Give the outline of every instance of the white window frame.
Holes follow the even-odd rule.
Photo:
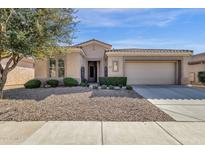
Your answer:
[[[48,58],[48,74],[49,78],[64,78],[65,76],[65,59],[61,57],[57,57],[59,58]],[[56,64],[55,71],[56,71],[55,76],[51,76],[50,71],[51,67],[50,64],[50,60],[53,59],[54,59]],[[63,60],[64,61],[64,76],[63,77],[59,77],[59,68],[63,68],[63,67],[59,67],[59,60]]]
[[[119,72],[119,61],[115,60],[112,62],[112,71],[115,72]],[[115,63],[116,65],[117,68],[115,70]]]
[[[58,58],[57,61],[58,66],[57,67],[57,74],[58,78],[64,78],[65,76],[65,62],[64,58]],[[62,77],[59,77],[59,69],[62,68],[64,69],[64,73]],[[64,66],[63,67],[59,67],[59,60],[63,60]]]

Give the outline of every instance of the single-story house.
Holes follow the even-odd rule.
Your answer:
[[[10,71],[7,77],[7,81],[5,85],[8,86],[15,86],[22,85],[29,80],[33,79],[34,77],[34,60],[30,58],[23,58],[11,72]],[[7,63],[8,59],[6,59],[1,62],[3,67],[5,67],[6,63]]]
[[[189,68],[188,62],[190,58],[193,54],[193,50],[180,50],[158,49],[139,49],[135,48],[127,49],[112,49],[112,45],[106,43],[98,40],[93,39],[88,41],[78,44],[68,48],[68,52],[51,58],[47,58],[35,61],[35,77],[42,80],[46,80],[50,78],[61,79],[65,77],[72,77],[76,79],[80,82],[84,79],[86,79],[90,82],[98,82],[99,78],[105,76],[112,77],[116,76],[119,77],[126,76],[128,84],[149,84],[147,85],[156,84],[185,84],[189,83]]]
[[[198,54],[191,56],[193,57],[190,57],[188,62],[189,68],[188,66],[189,70],[189,78],[191,79],[189,79],[191,83],[196,84],[200,84],[200,81],[198,79],[198,73],[200,72],[204,72],[205,70],[205,53],[200,53],[202,54]]]

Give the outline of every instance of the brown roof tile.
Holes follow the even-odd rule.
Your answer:
[[[131,48],[127,49],[114,49],[106,50],[106,52],[139,52],[154,53],[184,53],[186,52],[193,53],[193,50],[184,50],[168,49],[144,49],[134,48]]]

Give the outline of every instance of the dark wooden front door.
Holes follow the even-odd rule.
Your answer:
[[[89,61],[88,64],[88,81],[91,82],[97,82],[97,62],[95,61]]]

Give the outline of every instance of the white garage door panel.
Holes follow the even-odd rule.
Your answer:
[[[142,63],[136,62],[137,63],[132,62],[129,62],[125,63],[125,76],[127,76],[128,80],[128,84],[145,84],[149,85],[166,84],[175,84],[175,63],[170,62],[164,63],[166,62],[160,63],[153,62],[151,63],[146,62]]]

